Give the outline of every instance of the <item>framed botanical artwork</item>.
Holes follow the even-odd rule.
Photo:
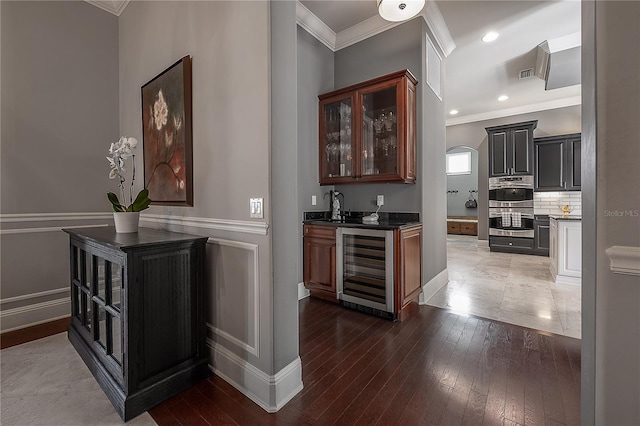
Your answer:
[[[161,205],[193,206],[193,164],[192,141],[192,79],[191,56],[185,56],[141,87],[142,103],[143,145],[144,165],[144,185],[148,190],[152,204]]]

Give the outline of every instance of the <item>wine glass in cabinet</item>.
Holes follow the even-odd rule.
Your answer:
[[[353,116],[354,96],[347,96],[341,95],[321,101],[319,110],[320,114],[319,136],[320,180],[328,180],[336,183],[352,181],[354,172],[353,149],[354,132],[353,125]]]

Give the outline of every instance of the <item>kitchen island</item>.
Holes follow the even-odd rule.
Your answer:
[[[550,262],[550,271],[555,282],[563,284],[581,284],[581,272],[582,268],[581,255],[581,216],[573,215],[550,215],[550,246],[549,250]]]

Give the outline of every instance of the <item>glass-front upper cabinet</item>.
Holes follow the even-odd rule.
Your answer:
[[[416,137],[415,128],[416,116],[415,97],[417,81],[407,69],[342,89],[320,96],[320,184],[325,185],[345,183],[388,182],[414,183],[416,172]]]
[[[354,173],[353,148],[353,119],[352,112],[354,105],[354,96],[342,96],[326,99],[321,102],[320,113],[320,180],[332,180],[333,182],[350,181]]]

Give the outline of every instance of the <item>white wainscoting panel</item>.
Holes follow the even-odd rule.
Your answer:
[[[246,311],[241,318],[237,318],[239,312],[242,308],[240,298],[236,297],[237,303],[229,303],[227,307],[237,312],[229,314],[216,317],[219,322],[231,318],[234,323],[208,324],[209,330],[214,334],[255,356],[259,358],[260,325],[259,327],[260,309],[259,246],[255,244],[214,238],[209,238],[208,244],[218,246],[221,250],[225,248],[245,250],[251,256],[252,276],[246,275],[246,281],[242,283],[242,271],[230,271],[229,275],[225,275],[227,265],[222,262],[211,261],[209,275],[216,293],[210,303],[214,311],[214,315],[218,314],[220,307],[218,302],[225,302],[225,297],[233,297],[226,292],[243,291],[240,287],[244,287],[248,301],[245,307]],[[226,327],[242,326],[246,325],[249,329],[237,330],[225,330]],[[225,278],[230,282],[216,282]],[[223,253],[214,253],[213,255],[223,256]],[[231,300],[226,300],[226,302],[234,302]]]

